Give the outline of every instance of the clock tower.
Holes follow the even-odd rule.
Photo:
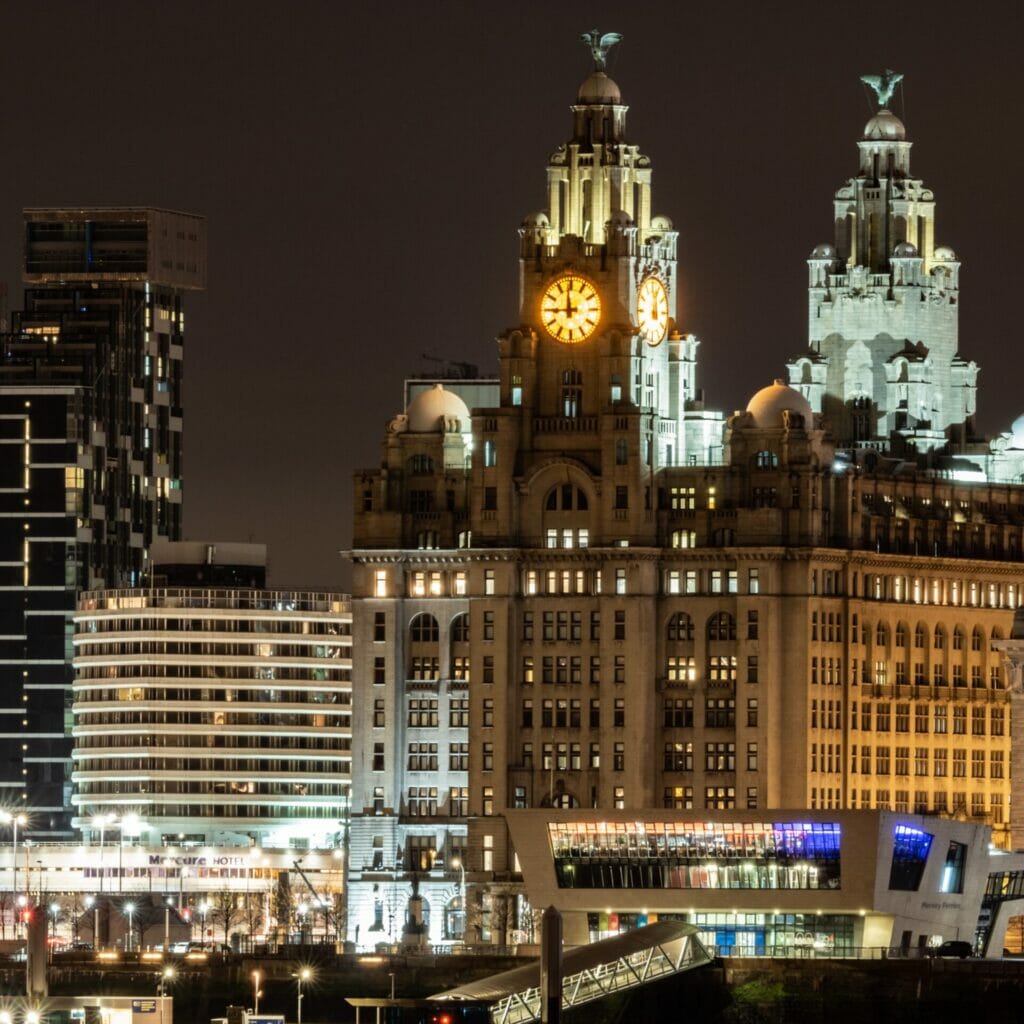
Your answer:
[[[624,486],[642,496],[623,518],[630,527],[619,540],[642,543],[644,531],[633,512],[652,511],[651,482],[658,470],[670,466],[721,461],[722,416],[703,412],[695,384],[698,339],[682,330],[677,281],[678,234],[667,216],[652,215],[652,162],[627,135],[627,110],[620,89],[605,71],[606,50],[620,38],[615,34],[585,33],[583,39],[594,55],[594,68],[580,86],[571,109],[571,133],[549,158],[546,170],[547,210],[527,215],[519,231],[519,325],[500,336],[501,415],[485,418],[498,431],[497,447],[514,449],[524,472],[558,453],[570,454],[597,477],[617,476],[609,492]],[[497,516],[494,539],[514,527]],[[629,467],[631,480],[616,479]],[[498,502],[498,508],[514,508],[513,502]],[[615,434],[615,446],[604,443]]]

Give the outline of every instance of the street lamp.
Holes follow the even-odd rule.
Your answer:
[[[27,824],[27,815],[23,813],[14,813],[3,810],[0,814],[0,822],[11,825],[12,829],[12,902],[16,902],[17,892],[17,844],[18,828]]]
[[[162,997],[166,995],[166,986],[168,982],[173,981],[176,975],[175,969],[171,966],[165,966],[161,974],[158,990],[158,994]]]
[[[128,930],[126,952],[132,952],[132,946],[133,915],[135,910],[135,905],[130,902],[124,905],[123,909],[128,918]]]
[[[207,916],[210,909],[210,906],[208,902],[204,900],[198,908],[202,916],[202,933],[201,938],[204,948],[206,944],[207,922]]]
[[[451,866],[457,868],[459,872],[459,882],[458,882],[463,920],[462,921],[462,930],[461,934],[463,939],[465,938],[465,928],[467,905],[467,896],[465,884],[465,871],[464,864],[461,858],[457,856],[452,858],[451,862]]]
[[[103,858],[104,852],[104,837],[106,826],[116,820],[115,814],[98,814],[93,817],[92,824],[99,832],[99,890],[101,894],[104,890]]]
[[[163,952],[169,951],[170,911],[172,903],[171,898],[165,896],[164,919],[164,937]]]
[[[259,1012],[259,1000],[261,993],[260,987],[261,973],[259,970],[254,970],[251,975],[253,984],[253,996],[254,1004],[253,1015],[257,1016]]]
[[[297,982],[297,1024],[302,1024],[302,1002],[304,998],[302,988],[304,982],[309,982],[313,976],[312,968],[304,965],[294,976]]]
[[[49,908],[51,920],[51,946],[56,946],[56,926],[59,913],[61,908],[59,903],[54,902],[50,904]]]

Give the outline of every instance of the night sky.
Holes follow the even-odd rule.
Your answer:
[[[20,209],[30,205],[148,204],[202,213],[209,219],[209,291],[187,298],[185,376],[185,529],[189,539],[256,540],[269,544],[272,584],[339,587],[348,579],[337,551],[350,545],[352,470],[377,464],[385,422],[400,410],[403,377],[437,370],[423,352],[496,371],[495,335],[515,322],[517,228],[526,213],[543,207],[545,158],[569,135],[570,105],[591,61],[578,36],[592,26],[624,34],[608,65],[629,107],[628,134],[654,161],[653,212],[669,215],[680,232],[681,326],[701,337],[700,378],[709,407],[732,411],[778,374],[806,340],[806,258],[816,242],[831,241],[831,195],[857,168],[856,142],[872,110],[858,75],[892,66],[907,76],[893,106],[913,139],[912,169],[937,195],[936,243],[952,245],[963,262],[959,350],[981,365],[978,426],[988,432],[1004,429],[1024,408],[1020,384],[1020,247],[1024,236],[1021,39],[1024,4],[579,3],[107,2],[5,4],[1,66],[4,119],[0,173],[0,278],[8,283],[12,308],[20,302]]]

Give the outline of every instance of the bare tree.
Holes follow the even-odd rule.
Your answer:
[[[238,893],[224,890],[213,894],[209,897],[210,907],[209,918],[223,929],[223,941],[226,946],[229,942],[231,929],[245,918],[245,911],[240,902]]]

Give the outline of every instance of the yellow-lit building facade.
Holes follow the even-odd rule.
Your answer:
[[[356,476],[353,551],[353,780],[349,938],[399,941],[402,906],[414,878],[428,905],[430,941],[508,944],[532,939],[534,915],[502,813],[537,807],[718,812],[795,808],[945,815],[992,826],[995,843],[1009,843],[1010,709],[997,642],[1007,636],[1020,598],[1024,487],[961,479],[934,457],[928,468],[891,455],[885,445],[838,438],[801,390],[776,380],[728,418],[704,409],[696,387],[696,340],[677,319],[677,233],[654,205],[650,161],[626,137],[622,94],[601,69],[581,84],[572,111],[572,135],[547,162],[547,211],[530,215],[520,228],[519,320],[498,337],[500,386],[494,407],[468,409],[454,390],[438,387],[419,396],[387,426],[380,465]]]

